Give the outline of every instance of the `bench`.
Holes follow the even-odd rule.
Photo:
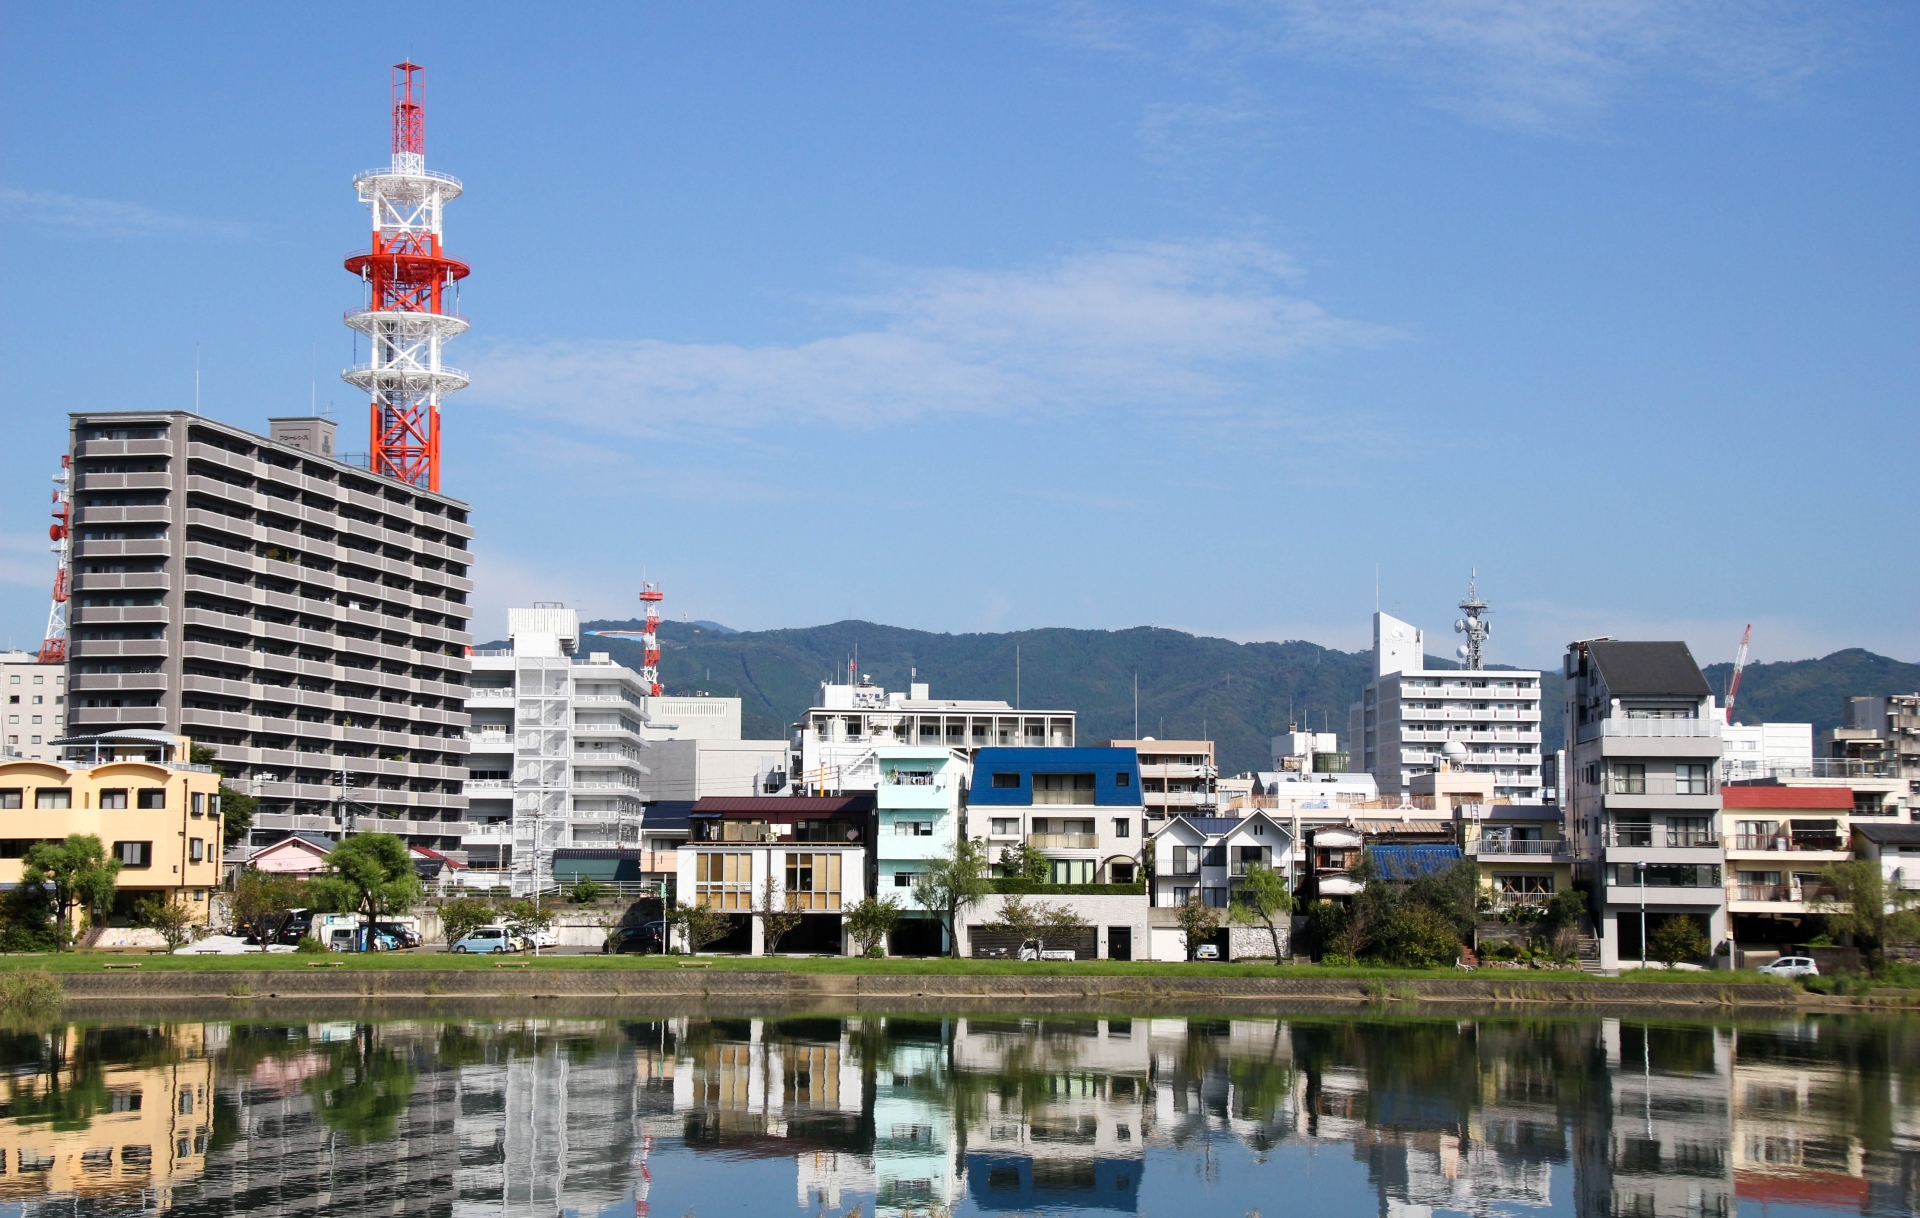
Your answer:
[[[346,966],[346,961],[316,961],[307,963],[307,967],[312,968],[341,968]]]
[[[101,966],[105,969],[138,969],[143,967],[143,962],[106,962]]]
[[[701,961],[681,961],[677,962],[677,968],[709,968],[713,965],[711,961],[699,960]]]
[[[519,968],[523,969],[529,967],[531,962],[527,960],[509,960],[505,961],[493,961],[491,966],[497,969],[502,968]]]

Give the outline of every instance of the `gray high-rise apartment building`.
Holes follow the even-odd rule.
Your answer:
[[[465,807],[471,536],[466,503],[368,472],[335,456],[332,421],[314,417],[270,420],[272,436],[264,437],[187,412],[77,412],[70,417],[74,516],[68,730],[163,729],[213,747],[232,784],[259,797],[252,841],[264,845],[295,832],[384,831],[418,845],[458,851]]]

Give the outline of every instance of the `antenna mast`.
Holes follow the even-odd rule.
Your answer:
[[[656,583],[644,582],[639,598],[645,607],[645,621],[641,638],[643,649],[643,665],[640,671],[642,683],[647,686],[650,696],[657,697],[662,695],[663,690],[658,678],[658,666],[661,656],[657,636],[660,619],[659,607],[665,596]]]
[[[1491,632],[1491,623],[1484,620],[1484,615],[1490,612],[1490,606],[1477,596],[1477,568],[1471,572],[1469,594],[1458,606],[1465,616],[1454,623],[1456,632],[1466,635],[1466,642],[1455,651],[1467,671],[1480,671],[1483,667],[1483,647]]]
[[[65,663],[68,655],[68,606],[72,547],[71,534],[71,455],[62,454],[60,470],[53,475],[52,510],[53,524],[49,527],[50,549],[59,556],[52,592],[50,611],[44,638],[37,656],[39,663],[54,664]]]
[[[369,362],[344,371],[341,378],[371,394],[369,468],[375,473],[437,492],[440,488],[440,397],[466,387],[468,375],[441,362],[441,343],[468,330],[467,318],[447,308],[448,289],[469,274],[469,265],[446,256],[442,247],[443,206],[463,192],[459,179],[424,168],[424,85],[421,66],[406,60],[392,68],[392,135],[390,167],[362,172],[353,182],[360,199],[371,208],[373,227],[370,251],[349,256],[344,266],[369,286],[369,304],[345,314],[345,324],[369,337]]]

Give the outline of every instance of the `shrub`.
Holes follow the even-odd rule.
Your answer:
[[[45,1014],[58,1009],[63,999],[63,988],[53,976],[43,970],[36,969],[0,973],[0,1011],[17,1014]]]
[[[1648,955],[1670,967],[1678,962],[1705,956],[1710,950],[1710,945],[1693,918],[1682,913],[1665,918],[1648,938]]]
[[[569,898],[574,904],[585,905],[594,903],[607,894],[607,887],[599,882],[590,878],[582,878],[575,881],[569,891]]]
[[[329,951],[328,947],[319,940],[309,935],[302,938],[296,946],[295,951],[302,954],[323,954]]]

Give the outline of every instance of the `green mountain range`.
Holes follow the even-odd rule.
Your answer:
[[[1138,681],[1138,731],[1162,739],[1208,737],[1215,740],[1223,774],[1269,768],[1271,739],[1290,724],[1345,734],[1347,712],[1370,674],[1371,653],[1345,653],[1302,641],[1241,643],[1148,626],[1116,631],[1047,629],[995,634],[942,634],[854,621],[802,628],[737,632],[717,624],[665,622],[660,627],[662,685],[671,693],[700,692],[743,699],[743,730],[749,738],[783,738],[813,701],[821,680],[846,680],[849,660],[887,689],[904,690],[911,679],[928,683],[935,697],[1003,699],[1027,707],[1077,710],[1082,743],[1135,735],[1135,677]],[[1749,666],[1737,706],[1738,720],[1812,722],[1817,732],[1840,723],[1845,696],[1920,690],[1920,668],[1855,648],[1819,659]],[[1556,667],[1543,673],[1543,749],[1560,747],[1562,679]],[[641,648],[631,640],[588,637],[580,650],[609,651],[619,662],[638,667]],[[584,622],[585,630],[640,630],[640,621]],[[1705,670],[1715,691],[1723,690],[1732,666],[1720,663]],[[1457,668],[1453,661],[1429,656],[1432,668]]]

